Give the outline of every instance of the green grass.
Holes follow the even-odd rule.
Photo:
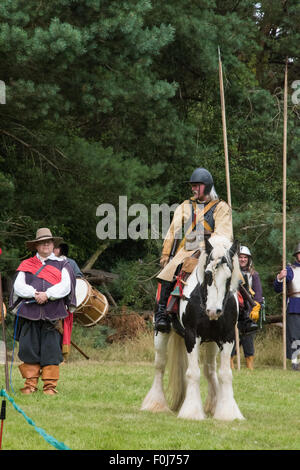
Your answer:
[[[173,414],[155,414],[139,411],[141,403],[151,384],[153,375],[153,366],[147,363],[133,363],[125,365],[121,363],[86,362],[64,364],[61,368],[61,376],[59,384],[59,395],[54,397],[44,396],[40,391],[32,396],[22,396],[18,390],[23,383],[15,369],[13,376],[13,386],[16,394],[10,393],[14,400],[31,419],[48,433],[74,450],[161,449],[300,449],[300,436],[298,432],[298,424],[300,409],[298,373],[276,369],[261,368],[251,371],[244,369],[234,372],[234,387],[236,399],[246,419],[242,422],[222,423],[209,418],[202,422],[191,422],[177,419]],[[7,402],[7,418],[5,422],[3,441],[3,449],[26,450],[53,449],[25,420],[11,405]],[[204,398],[206,383],[203,379],[202,390]]]
[[[200,422],[181,420],[171,413],[154,414],[140,411],[142,400],[150,388],[153,378],[152,357],[146,361],[150,348],[153,357],[152,336],[147,335],[139,340],[120,345],[113,345],[103,350],[90,350],[91,357],[89,361],[82,359],[77,352],[73,351],[69,362],[60,367],[61,375],[58,386],[59,394],[55,396],[44,396],[41,391],[29,396],[23,396],[18,390],[24,384],[15,362],[13,368],[12,383],[15,394],[10,390],[9,394],[26,414],[30,418],[47,433],[74,450],[209,450],[300,449],[300,436],[298,432],[300,409],[299,391],[300,387],[300,373],[281,369],[280,360],[272,367],[262,364],[262,357],[257,361],[258,365],[254,371],[246,370],[243,363],[240,371],[234,370],[234,389],[236,400],[246,420],[241,422],[236,421],[228,423],[220,422],[210,418]],[[7,418],[4,423],[4,429],[2,446],[4,450],[54,450],[16,410],[7,401]],[[206,392],[206,381],[202,374],[201,391],[204,400]]]

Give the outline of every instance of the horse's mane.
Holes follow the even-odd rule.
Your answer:
[[[239,283],[241,279],[240,267],[237,254],[236,253],[233,257],[233,266],[232,277],[231,282],[230,289],[235,292],[238,289]]]
[[[229,250],[233,244],[228,238],[221,236],[217,235],[213,235],[209,240],[209,242],[213,248],[212,254],[215,259],[225,256],[227,261],[230,266],[231,262],[233,267],[232,271],[232,275],[230,287],[230,291],[236,291],[238,287],[240,279],[240,268],[237,254],[234,255],[231,261]],[[204,273],[208,255],[204,249],[199,257],[198,268],[198,274],[199,282],[202,284],[204,277]]]

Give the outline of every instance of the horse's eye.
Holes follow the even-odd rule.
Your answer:
[[[205,282],[210,286],[212,283],[213,278],[212,277],[212,271],[208,270],[206,271],[205,272]]]

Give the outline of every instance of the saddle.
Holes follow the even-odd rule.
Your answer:
[[[197,264],[200,254],[200,250],[197,250],[193,255],[185,259],[180,269],[179,273],[176,277],[176,282],[174,288],[169,297],[167,307],[167,313],[174,314],[179,314],[179,302],[183,295],[183,291],[184,287],[187,283],[187,280],[193,271]]]

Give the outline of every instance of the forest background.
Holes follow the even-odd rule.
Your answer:
[[[285,61],[289,57],[288,106],[287,218],[287,259],[292,262],[293,247],[300,239],[299,217],[300,197],[300,105],[292,101],[292,83],[300,78],[299,48],[300,44],[300,5],[298,0],[264,0],[259,3],[247,0],[54,0],[50,2],[29,0],[3,0],[0,5],[0,78],[5,84],[6,104],[0,104],[0,245],[3,252],[0,258],[0,269],[6,287],[21,259],[28,256],[24,242],[33,239],[37,228],[47,226],[69,244],[71,257],[81,266],[98,250],[104,250],[93,267],[120,274],[111,291],[118,305],[126,305],[135,310],[151,309],[153,305],[162,239],[118,240],[101,240],[96,236],[97,206],[108,202],[117,209],[120,195],[127,196],[129,205],[140,202],[150,209],[151,204],[178,203],[190,196],[190,189],[185,182],[196,167],[203,166],[212,172],[219,197],[227,200],[218,71],[218,45],[222,52],[235,239],[250,247],[256,268],[260,273],[269,314],[280,313],[281,299],[273,292],[272,283],[282,264],[282,186],[283,92]]]

